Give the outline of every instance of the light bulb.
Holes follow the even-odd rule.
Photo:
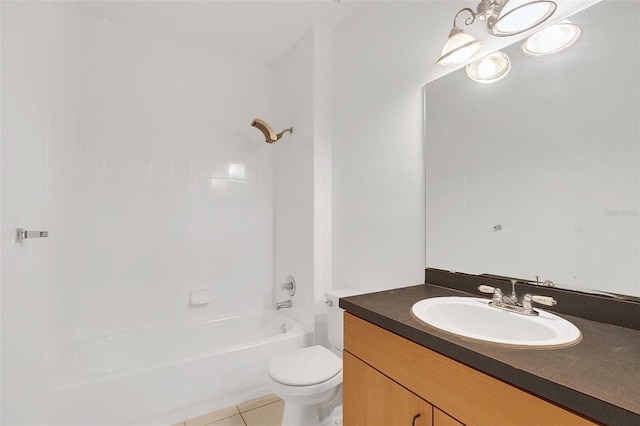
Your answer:
[[[577,42],[581,35],[581,29],[567,20],[563,20],[532,35],[522,44],[521,51],[525,54],[531,56],[540,56],[558,52],[571,46]]]
[[[509,57],[505,52],[497,51],[466,66],[466,72],[468,77],[472,80],[481,83],[492,83],[500,80],[508,74],[511,68],[511,62]]]

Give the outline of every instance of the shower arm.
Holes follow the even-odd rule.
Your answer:
[[[275,140],[279,140],[282,137],[285,132],[290,132],[288,133],[293,134],[293,127],[291,127],[283,130],[279,133],[277,133],[277,139]]]

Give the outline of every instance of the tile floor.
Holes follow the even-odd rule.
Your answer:
[[[241,403],[241,404],[206,414],[181,422],[175,424],[172,426],[281,426],[284,407],[284,402],[274,394],[270,394],[265,396]]]

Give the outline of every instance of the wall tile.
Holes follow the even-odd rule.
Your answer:
[[[153,37],[112,25],[108,22],[89,20],[86,37],[88,45],[82,79],[82,123],[80,135],[77,209],[79,220],[75,227],[93,238],[78,238],[70,243],[83,247],[77,252],[78,278],[65,289],[71,312],[75,329],[69,334],[85,336],[215,315],[241,310],[257,310],[269,305],[271,276],[273,207],[271,181],[267,179],[258,189],[246,184],[246,179],[261,179],[265,169],[271,174],[271,151],[258,139],[244,137],[252,132],[248,123],[253,115],[270,111],[271,76],[267,68],[236,64],[184,43]],[[189,309],[188,302],[189,289],[216,286],[216,302],[202,309]],[[166,63],[167,54],[182,58],[180,62]],[[238,97],[256,101],[252,104],[233,102]],[[228,85],[228,76],[236,76],[233,91]],[[257,295],[247,303],[246,292]],[[247,248],[253,245],[261,246],[259,252]],[[240,282],[259,276],[261,281]],[[266,219],[256,222],[255,214]],[[151,294],[155,303],[148,303]],[[258,267],[261,271],[247,272]]]
[[[214,160],[210,160],[210,177],[215,178],[225,178],[229,177],[228,172],[228,163],[224,160],[220,160],[216,159]],[[225,152],[226,154],[226,149]]]

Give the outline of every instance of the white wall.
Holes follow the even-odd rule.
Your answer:
[[[48,228],[50,236],[47,240],[47,257],[44,269],[46,276],[46,286],[44,311],[45,325],[44,356],[44,384],[51,383],[54,372],[58,370],[57,357],[65,331],[71,332],[64,320],[74,301],[64,289],[76,279],[78,261],[73,248],[77,243],[76,227],[79,223],[78,210],[78,166],[80,159],[80,146],[82,142],[80,132],[81,105],[79,80],[81,81],[83,69],[82,58],[84,48],[83,39],[85,28],[81,13],[76,4],[70,3],[54,4],[53,24],[52,67],[50,72],[51,92],[49,108],[49,127],[50,135],[47,148],[48,175],[46,177],[48,196],[47,202]]]
[[[333,104],[332,203],[333,239],[332,254],[333,284],[335,288],[350,287],[371,291],[423,282],[424,268],[424,158],[422,136],[422,100],[421,87],[427,80],[427,71],[440,49],[434,42],[430,50],[429,39],[441,39],[441,32],[429,24],[439,19],[450,22],[449,13],[441,13],[442,7],[430,2],[370,2],[363,5],[333,33]]]
[[[40,383],[42,379],[45,272],[43,268],[47,253],[45,241],[33,241],[37,244],[19,245],[14,242],[16,227],[47,229],[46,202],[47,149],[49,114],[49,74],[51,67],[50,41],[53,7],[18,7],[14,4],[2,4],[2,124],[2,141],[15,140],[11,145],[3,143],[2,162],[2,348],[2,424],[21,423],[41,424],[40,409],[41,404]],[[20,41],[10,44],[11,39]]]
[[[297,292],[293,299],[292,315],[308,327],[316,330],[316,339],[322,343],[324,306],[322,300],[325,290],[330,289],[331,218],[330,213],[331,193],[331,147],[330,140],[331,58],[331,32],[325,24],[319,23],[309,31],[279,63],[274,70],[275,111],[273,119],[278,132],[282,128],[294,126],[294,134],[287,134],[277,143],[273,145],[274,157],[275,231],[275,297],[278,301],[289,299],[288,295],[277,288],[291,274],[297,282]]]
[[[77,280],[66,288],[69,299],[77,301],[69,317],[78,336],[265,308],[271,301],[273,207],[272,203],[271,152],[249,125],[255,114],[270,109],[271,75],[268,68],[257,63],[228,60],[195,46],[118,26],[107,20],[88,21],[83,86],[82,144],[80,153],[78,223],[76,244],[79,260]],[[189,289],[209,289],[213,298],[209,306],[189,307]]]
[[[332,140],[332,90],[333,46],[332,32],[329,25],[325,23],[321,23],[315,26],[315,40],[314,47],[315,61],[314,84],[314,119],[316,124],[315,129],[314,152],[314,269],[315,291],[314,297],[315,307],[314,311],[315,339],[316,344],[322,344],[329,347],[326,323],[326,315],[327,305],[323,304],[325,292],[333,289],[332,276]]]
[[[77,147],[78,101],[77,78],[82,24],[77,8],[71,4],[2,2],[2,9],[2,218],[2,424],[42,424],[42,384],[47,380],[51,359],[45,348],[59,336],[58,284],[69,278],[69,273],[75,266],[74,260],[69,258],[63,263],[60,257],[65,257],[64,246],[70,235],[64,231],[73,224],[74,172],[62,166],[62,160],[75,162]],[[15,230],[18,226],[33,230],[49,230],[50,238],[41,240],[28,240],[18,244],[14,241]]]
[[[310,30],[274,69],[274,108],[275,112],[272,122],[277,131],[293,126],[294,130],[293,134],[285,134],[281,140],[269,147],[274,152],[274,184],[275,222],[275,254],[274,261],[276,290],[275,297],[278,301],[291,299],[287,294],[279,289],[279,284],[284,282],[288,274],[296,280],[297,288],[290,313],[308,327],[312,326],[312,318],[309,314],[313,303],[314,279],[313,225],[314,211],[314,178],[313,174],[314,152],[313,80],[314,76],[314,33]]]

